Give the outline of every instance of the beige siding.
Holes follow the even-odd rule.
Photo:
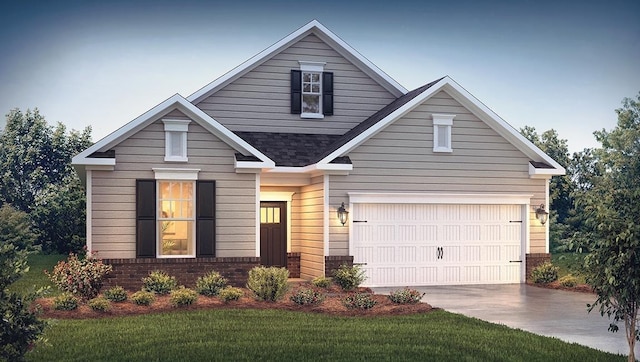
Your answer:
[[[196,105],[215,119],[233,131],[314,133],[333,134],[342,134],[393,100],[394,96],[313,34],[309,35],[273,57],[238,79]],[[299,60],[325,62],[325,71],[334,73],[334,115],[319,119],[301,119],[299,115],[290,114],[290,70],[299,68]]]
[[[103,258],[135,258],[135,179],[154,179],[152,168],[193,168],[200,169],[198,178],[202,180],[216,180],[216,239],[217,255],[221,257],[232,256],[255,256],[255,174],[236,174],[234,166],[234,150],[193,121],[189,126],[188,141],[188,163],[164,163],[164,133],[162,121],[156,121],[115,147],[116,155],[116,166],[114,171],[92,171],[92,248]],[[171,118],[185,118],[179,111],[170,112]]]
[[[440,92],[348,154],[353,164],[353,171],[347,176],[331,176],[330,193],[330,205],[335,206],[348,200],[348,192],[359,191],[395,192],[496,193],[532,194],[531,205],[543,204],[545,197],[545,180],[528,178],[528,158],[448,95],[444,92]],[[452,143],[453,153],[433,153],[432,113],[445,113],[456,114],[452,129]],[[348,228],[332,225],[330,231],[330,255],[348,255]],[[535,218],[535,213],[531,210],[530,253],[545,252],[545,229]]]
[[[311,185],[300,187],[299,200],[296,198],[292,215],[294,219],[293,223],[297,226],[292,234],[292,238],[296,239],[301,253],[301,277],[307,279],[324,275],[324,234],[323,230],[324,204],[323,177],[312,178]]]

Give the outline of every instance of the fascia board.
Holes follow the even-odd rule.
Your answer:
[[[564,175],[566,172],[564,168],[560,170],[555,168],[537,168],[530,164],[529,165],[529,174],[531,178],[548,178],[551,176]]]

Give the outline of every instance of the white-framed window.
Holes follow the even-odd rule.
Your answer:
[[[173,181],[165,180],[157,180],[157,225],[158,231],[157,256],[170,258],[173,257],[195,257],[196,238],[195,201],[195,181],[187,180],[177,180]]]
[[[322,75],[325,63],[321,62],[313,62],[299,61],[300,66],[302,86],[301,84],[302,93],[301,118],[324,118],[322,106],[323,102],[322,101],[323,92],[322,85]]]
[[[453,119],[456,115],[446,114],[432,114],[433,122],[433,152],[452,152],[452,141],[451,132],[453,123]]]
[[[165,162],[188,162],[187,151],[187,140],[188,126],[190,122],[189,120],[181,120],[163,119],[165,135]]]

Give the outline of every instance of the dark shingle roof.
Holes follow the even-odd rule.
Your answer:
[[[533,168],[548,169],[553,169],[553,167],[543,162],[531,161],[530,160],[530,164],[535,167]]]

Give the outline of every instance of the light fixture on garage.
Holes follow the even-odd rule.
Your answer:
[[[339,220],[342,224],[343,226],[347,223],[348,219],[348,215],[349,213],[345,208],[344,202],[343,201],[341,205],[338,209],[337,212],[337,216]]]
[[[545,206],[544,204],[540,204],[540,205],[535,211],[537,219],[539,220],[542,225],[543,225],[547,222],[549,213],[545,210]]]

